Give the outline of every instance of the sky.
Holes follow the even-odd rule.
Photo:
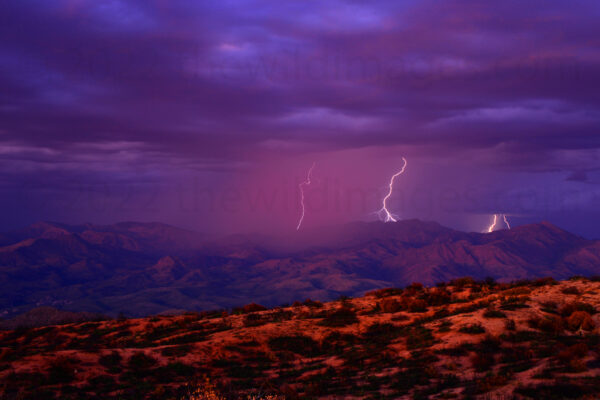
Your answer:
[[[408,161],[405,173],[396,179],[388,207],[400,219],[418,218],[469,231],[485,231],[494,214],[505,214],[513,226],[546,220],[586,237],[600,238],[600,90],[600,3],[594,0],[481,1],[477,0],[314,1],[20,0],[0,3],[0,218],[3,230],[16,229],[40,220],[106,224],[122,221],[158,221],[206,232],[294,232],[301,212],[299,186],[314,162],[311,184],[305,187],[305,227],[376,219],[391,176],[402,167],[402,156]]]

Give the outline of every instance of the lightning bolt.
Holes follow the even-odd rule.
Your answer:
[[[503,219],[505,223],[509,230],[511,229],[511,227],[507,219],[506,215],[503,215]]]
[[[390,180],[389,185],[389,190],[387,194],[384,198],[382,204],[382,208],[377,211],[377,215],[382,218],[384,222],[397,222],[397,220],[393,214],[387,209],[387,201],[391,196],[393,192],[393,185],[396,177],[403,174],[407,166],[407,162],[406,158],[402,157],[403,163],[404,163],[400,171],[393,175]]]
[[[301,215],[296,229],[299,230],[302,224],[305,214],[305,200],[304,187],[310,185],[311,183],[311,178],[312,172],[315,166],[315,162],[313,162],[313,163],[307,174],[307,176],[306,180],[299,184],[299,188],[301,196]]]
[[[493,217],[493,221],[492,223],[488,228],[488,233],[494,232],[493,231],[497,223],[498,215],[496,214],[495,213]]]
[[[499,215],[501,215],[503,219],[504,222],[509,230],[511,229],[511,227],[508,221],[506,214],[494,214],[492,223],[488,228],[487,232],[489,233],[493,232],[496,227],[498,220]]]

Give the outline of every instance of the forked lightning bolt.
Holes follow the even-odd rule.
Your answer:
[[[311,178],[312,172],[315,166],[315,162],[313,162],[313,163],[307,174],[307,176],[306,180],[299,184],[299,186],[301,197],[300,201],[301,207],[301,215],[299,221],[297,225],[297,230],[299,230],[302,224],[305,214],[305,202],[304,187],[310,185],[311,183]]]
[[[389,190],[387,194],[383,200],[382,207],[377,213],[380,218],[383,218],[383,222],[397,222],[396,218],[387,208],[387,201],[391,196],[393,192],[393,185],[396,177],[403,174],[407,166],[407,162],[406,158],[402,157],[403,163],[402,169],[391,177],[389,184]]]
[[[498,222],[498,218],[499,214],[498,214],[494,214],[492,223],[488,228],[487,232],[490,233],[494,231]],[[511,229],[511,227],[507,219],[507,216],[504,214],[500,214],[501,215],[502,215],[503,220],[509,230]]]

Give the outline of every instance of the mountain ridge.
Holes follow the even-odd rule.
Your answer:
[[[198,233],[158,223],[121,223],[113,225],[84,224],[75,226],[47,222],[35,224],[18,232],[4,234],[15,242],[0,247],[0,277],[7,288],[0,296],[0,316],[9,317],[37,306],[50,306],[72,311],[84,311],[115,315],[120,312],[135,316],[185,309],[197,310],[234,307],[254,301],[271,306],[309,297],[325,301],[344,295],[360,295],[367,291],[388,286],[404,286],[416,281],[429,285],[468,275],[478,279],[491,277],[502,282],[550,276],[561,280],[576,275],[600,275],[600,242],[583,238],[546,222],[487,233],[457,231],[434,222],[412,219],[387,224],[379,222],[355,222],[339,227],[330,227],[269,239],[255,235],[242,235],[213,239]]]

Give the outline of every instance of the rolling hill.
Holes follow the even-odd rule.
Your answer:
[[[561,280],[576,275],[590,276],[600,274],[600,242],[585,239],[545,222],[487,234],[459,232],[432,222],[407,220],[392,224],[355,222],[341,227],[334,227],[275,238],[239,235],[215,239],[194,232],[156,223],[122,223],[108,226],[86,225],[75,226],[53,223],[37,223],[22,231],[4,233],[0,250],[0,278],[4,289],[0,295],[0,317],[8,318],[38,306],[50,306],[69,311],[84,311],[115,315],[121,312],[131,316],[198,310],[229,308],[254,301],[271,306],[306,298],[327,301],[343,295],[357,296],[374,289],[420,282],[429,285],[459,277],[471,276],[477,279],[492,277],[501,282],[549,276]]]

